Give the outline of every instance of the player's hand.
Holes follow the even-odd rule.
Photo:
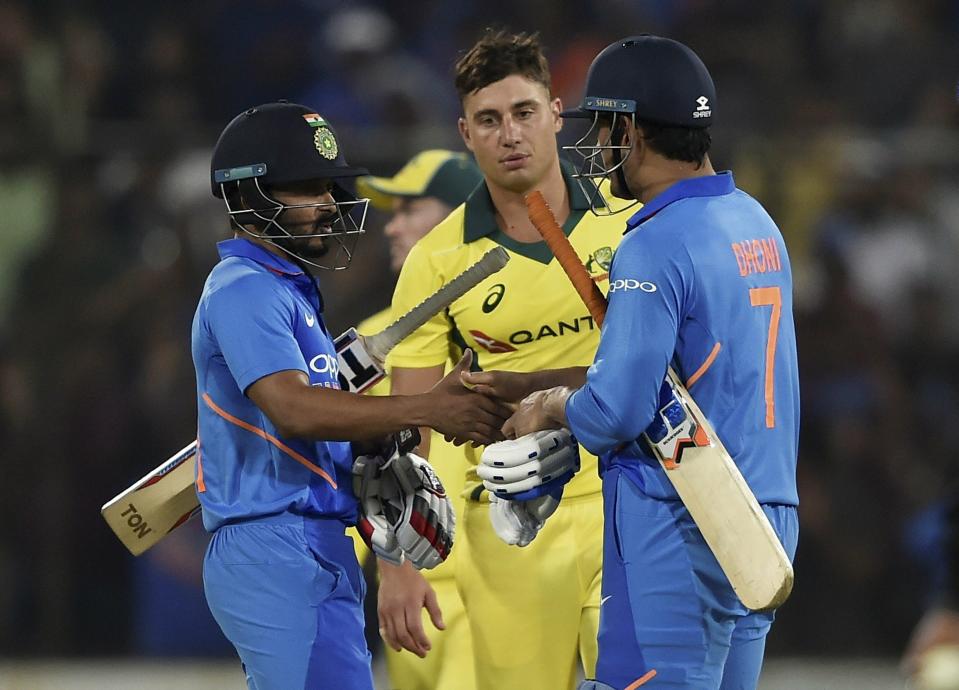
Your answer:
[[[561,494],[562,488],[581,467],[577,442],[567,428],[532,433],[514,440],[508,440],[487,446],[483,452],[476,470],[490,494],[509,499],[527,500],[551,493]]]
[[[541,430],[562,428],[567,425],[565,414],[565,403],[574,390],[565,386],[560,386],[544,390],[536,391],[527,396],[520,401],[515,411],[503,425],[502,432],[507,439],[515,439]]]
[[[902,668],[904,673],[911,677],[919,671],[923,656],[934,648],[948,645],[959,646],[959,611],[940,608],[929,611],[924,615],[914,631],[902,661]]]
[[[422,625],[421,609],[426,607],[433,625],[440,630],[445,630],[445,625],[435,592],[423,576],[408,563],[398,566],[379,561],[380,582],[378,593],[378,609],[379,631],[385,643],[397,652],[404,648],[422,658],[431,650],[431,643]]]
[[[426,395],[430,396],[431,405],[430,426],[457,445],[470,442],[476,445],[486,445],[504,438],[501,427],[512,411],[508,406],[501,402],[471,390],[463,385],[461,378],[462,373],[469,370],[472,360],[472,350],[467,350],[452,371],[432,388]]]
[[[462,383],[475,391],[508,403],[517,403],[535,390],[533,377],[528,373],[495,370],[474,372],[467,370],[461,374]]]
[[[558,508],[559,500],[551,495],[546,495],[526,501],[504,499],[490,493],[490,522],[497,536],[508,545],[526,546],[533,541],[544,525],[546,520]]]

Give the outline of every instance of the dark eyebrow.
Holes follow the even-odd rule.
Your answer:
[[[499,111],[493,108],[488,108],[475,112],[472,119],[478,119],[485,116],[499,117]]]
[[[526,108],[535,108],[539,106],[535,99],[527,99],[515,103],[510,106],[510,110],[518,110]],[[501,112],[493,108],[487,108],[476,112],[473,116],[474,119],[478,119],[485,116],[499,117]]]
[[[512,109],[515,110],[531,107],[536,107],[539,105],[535,99],[527,99],[513,104]]]

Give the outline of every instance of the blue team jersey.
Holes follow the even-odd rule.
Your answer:
[[[349,443],[281,438],[272,422],[245,394],[250,385],[265,376],[285,370],[299,370],[308,375],[311,385],[339,388],[337,355],[321,315],[322,302],[316,281],[294,264],[243,238],[219,243],[220,261],[208,276],[192,325],[192,349],[197,381],[199,455],[197,465],[197,488],[206,530],[213,531],[227,523],[284,513],[341,520],[348,524],[356,524],[357,503],[351,488],[352,455]]]
[[[601,341],[584,387],[570,397],[566,410],[571,429],[582,445],[601,456],[601,471],[617,465],[651,497],[678,499],[662,468],[638,437],[650,425],[658,409],[659,391],[668,365],[672,365],[712,424],[760,502],[798,505],[796,478],[799,420],[799,390],[795,333],[792,312],[792,275],[786,249],[777,226],[758,202],[737,188],[730,172],[679,181],[660,194],[627,221],[627,232],[611,265],[608,310],[601,332]]]

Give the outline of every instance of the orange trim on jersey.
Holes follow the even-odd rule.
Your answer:
[[[690,388],[703,376],[713,363],[721,349],[721,343],[717,342],[708,357],[700,367],[686,382],[686,389]]]
[[[624,690],[634,690],[645,684],[650,680],[657,675],[656,669],[651,669],[651,670],[627,686]]]
[[[766,428],[775,428],[774,377],[775,358],[782,304],[781,287],[776,286],[772,287],[754,288],[749,290],[751,306],[771,306],[772,308],[768,332],[767,345],[765,355],[765,381],[764,394],[766,411],[765,420]]]
[[[338,488],[335,481],[328,473],[305,457],[286,445],[282,441],[260,429],[231,415],[217,406],[206,392],[202,397],[205,403],[217,414],[226,420],[266,440],[298,462],[326,480],[334,490]]]
[[[197,437],[196,464],[197,471],[196,478],[196,486],[199,493],[205,492],[206,488],[204,480],[201,456],[201,447],[199,433]]]

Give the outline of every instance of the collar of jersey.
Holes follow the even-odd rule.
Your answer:
[[[222,241],[217,244],[218,252],[221,259],[225,259],[232,256],[247,258],[257,262],[273,272],[291,276],[303,275],[304,271],[299,266],[282,258],[245,238],[235,238]]]
[[[675,183],[652,199],[631,217],[627,221],[627,231],[633,229],[653,216],[667,206],[682,199],[697,197],[720,196],[728,194],[735,190],[735,183],[731,171],[724,171],[716,174],[699,177],[688,178]]]
[[[468,243],[486,237],[515,253],[540,262],[547,265],[554,257],[545,242],[526,243],[517,241],[500,230],[495,219],[495,210],[487,187],[484,181],[473,191],[465,203],[464,218],[464,241]],[[567,237],[590,206],[589,200],[577,182],[572,178],[573,166],[567,161],[561,159],[561,171],[569,197],[570,213],[562,228]]]
[[[297,288],[313,306],[318,315],[324,311],[324,303],[319,290],[319,286],[314,277],[306,273],[297,265],[280,257],[260,246],[244,238],[235,238],[222,241],[217,244],[218,253],[222,260],[231,257],[247,258],[261,265],[272,273],[288,277]]]

